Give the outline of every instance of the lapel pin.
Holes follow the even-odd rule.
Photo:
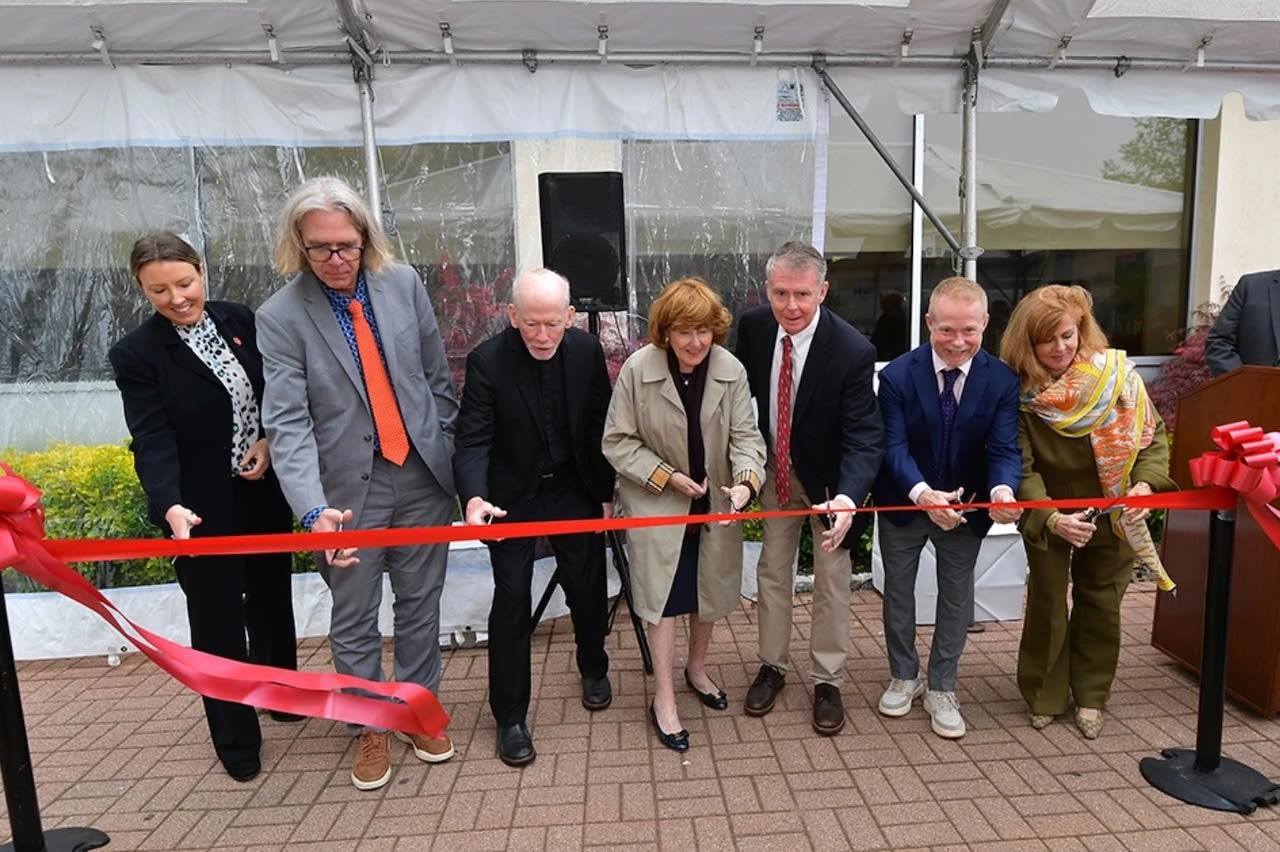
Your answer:
[[[233,343],[238,346],[242,345],[241,339],[239,337],[233,336],[232,339]]]

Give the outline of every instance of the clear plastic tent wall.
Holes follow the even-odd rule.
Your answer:
[[[36,451],[53,442],[114,443],[127,437],[105,354],[108,346],[151,313],[126,268],[130,246],[139,235],[162,228],[182,234],[204,253],[209,297],[258,305],[280,284],[270,262],[279,209],[290,192],[306,177],[334,173],[365,189],[359,100],[348,70],[337,68],[206,68],[137,66],[112,69],[67,67],[28,69],[23,88],[4,87],[0,100],[21,101],[27,121],[5,132],[0,147],[0,201],[4,231],[0,265],[0,446]],[[500,327],[517,258],[517,209],[538,199],[518,196],[516,146],[558,137],[615,140],[624,181],[635,317],[618,328],[642,337],[648,304],[666,282],[685,275],[704,276],[736,308],[756,300],[765,257],[782,241],[812,235],[817,83],[807,70],[759,74],[746,69],[624,68],[577,70],[547,67],[532,75],[522,67],[448,68],[379,68],[374,107],[384,212],[399,256],[419,269],[432,297],[457,380],[469,348]],[[57,93],[71,87],[83,94],[74,110]]]

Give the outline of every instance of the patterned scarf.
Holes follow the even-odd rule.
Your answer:
[[[1138,453],[1152,443],[1155,431],[1156,413],[1141,378],[1122,350],[1107,349],[1086,360],[1077,361],[1059,378],[1038,392],[1028,391],[1021,400],[1023,409],[1033,413],[1058,433],[1069,438],[1089,437],[1103,495],[1114,498],[1122,497],[1131,486],[1130,478]],[[1155,572],[1163,590],[1166,582],[1172,587],[1144,521],[1133,521],[1118,512],[1112,516],[1112,526],[1130,545],[1141,562]]]

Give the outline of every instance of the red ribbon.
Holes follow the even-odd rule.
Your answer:
[[[274,710],[438,737],[449,724],[449,716],[432,693],[420,685],[399,682],[377,683],[341,674],[301,672],[234,661],[182,646],[133,623],[90,583],[52,554],[44,537],[44,517],[39,490],[0,461],[0,567],[13,567],[53,590],[63,594],[91,609],[137,646],[151,660],[184,685],[205,696]],[[380,697],[347,693],[342,689],[358,689]]]
[[[418,685],[403,683],[376,683],[338,674],[304,673],[232,661],[178,645],[131,622],[108,599],[63,561],[94,561],[173,556],[193,556],[435,544],[482,538],[509,538],[824,514],[825,510],[807,509],[764,512],[587,519],[547,522],[502,522],[485,527],[459,526],[358,530],[330,533],[244,535],[184,539],[45,539],[39,491],[1,461],[0,465],[0,566],[11,566],[94,611],[173,677],[202,695],[277,710],[439,737],[450,720],[434,695]],[[1109,508],[1119,503],[1133,507],[1181,509],[1218,509],[1235,507],[1235,493],[1219,488],[1140,497],[1088,498],[999,504],[1002,508],[1043,509]],[[920,506],[861,507],[858,512],[920,511]],[[338,691],[353,688],[403,702],[397,703]],[[965,508],[991,508],[994,504],[974,502]],[[1273,457],[1280,444],[1266,444]]]
[[[1216,426],[1212,432],[1212,440],[1221,450],[1207,452],[1189,462],[1191,477],[1196,485],[1209,485],[1229,488],[1242,498],[1256,521],[1276,547],[1280,549],[1280,511],[1269,505],[1280,493],[1280,432],[1263,432],[1262,428],[1253,426],[1246,420]]]

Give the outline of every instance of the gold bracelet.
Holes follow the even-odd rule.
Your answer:
[[[1058,525],[1062,517],[1061,512],[1053,511],[1046,521],[1046,526],[1052,534],[1057,534]]]

